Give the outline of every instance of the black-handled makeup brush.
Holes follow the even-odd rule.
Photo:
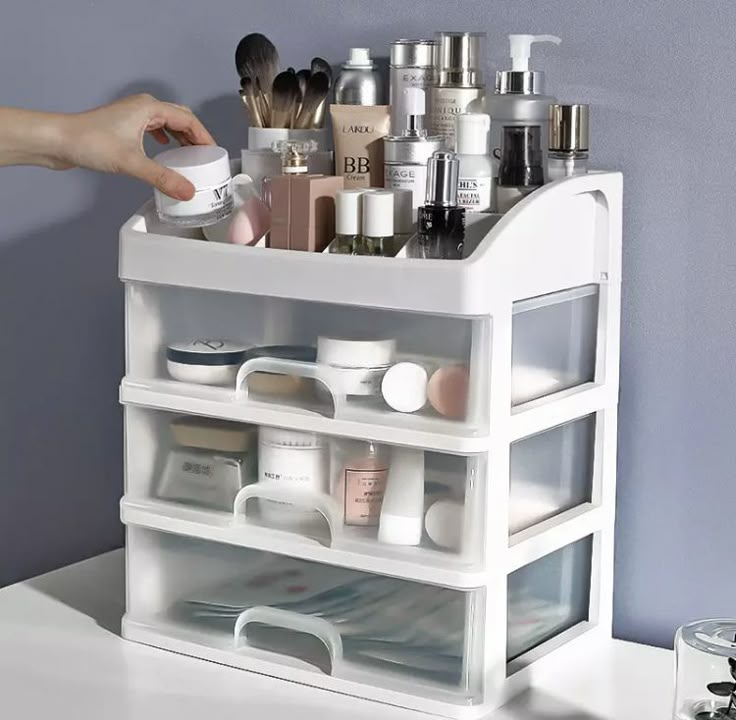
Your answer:
[[[275,78],[272,85],[270,121],[269,126],[273,128],[291,128],[301,99],[298,81],[296,75],[288,72],[281,72]]]
[[[306,90],[301,103],[301,107],[293,125],[294,128],[305,129],[315,127],[315,115],[320,107],[324,102],[329,92],[329,79],[325,73],[318,72],[310,75]]]

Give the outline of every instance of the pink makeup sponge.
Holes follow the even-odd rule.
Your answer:
[[[430,404],[439,414],[452,419],[461,420],[465,418],[468,395],[469,375],[467,368],[463,366],[455,365],[442,367],[433,374],[427,386],[427,393]]]
[[[253,196],[248,198],[233,212],[228,233],[228,242],[241,245],[252,245],[262,238],[270,229],[271,216],[270,211],[264,202],[257,197]]]

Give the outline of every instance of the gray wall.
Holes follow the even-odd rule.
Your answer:
[[[534,65],[547,70],[549,89],[562,99],[592,102],[595,165],[625,171],[624,303],[615,633],[626,638],[669,645],[675,625],[694,617],[734,613],[736,587],[732,543],[736,497],[736,401],[734,381],[736,282],[734,135],[736,3],[727,2],[571,0],[373,1],[214,0],[208,3],[130,0],[5,0],[0,31],[0,103],[73,112],[142,89],[194,107],[224,146],[237,153],[246,129],[237,97],[232,53],[241,35],[260,29],[279,46],[284,62],[298,67],[318,53],[337,63],[351,44],[369,45],[383,55],[396,36],[426,36],[438,28],[488,30],[493,67],[504,63],[507,32],[553,32],[565,38],[560,49],[538,48]],[[149,191],[131,181],[76,171],[56,174],[37,169],[0,170],[0,585],[118,546],[123,536],[117,518],[121,489],[121,415],[115,394],[123,365],[121,290],[116,279],[117,230]]]

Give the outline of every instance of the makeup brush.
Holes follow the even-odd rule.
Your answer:
[[[291,128],[301,98],[297,76],[288,72],[280,72],[273,81],[270,105],[271,109],[269,126],[273,128]]]
[[[302,98],[306,95],[308,82],[312,72],[308,69],[300,69],[296,74],[298,80]]]
[[[326,74],[322,72],[317,72],[310,75],[305,94],[302,100],[301,107],[293,125],[294,128],[305,129],[313,127],[315,115],[320,105],[324,103],[329,91],[329,80]]]
[[[327,76],[329,80],[331,86],[332,80],[332,71],[331,67],[327,61],[320,57],[314,57],[311,62],[311,73],[324,72]]]
[[[263,127],[263,119],[260,106],[252,80],[249,76],[243,76],[241,80],[240,96],[247,110],[249,118],[249,122],[252,127]]]
[[[279,59],[278,52],[272,42],[266,37],[259,33],[253,33],[243,37],[236,48],[235,59],[236,67],[241,78],[247,76],[251,78],[254,89],[254,94],[258,101],[264,125],[267,120],[269,108],[268,100],[274,78],[279,73]]]
[[[332,73],[332,69],[327,61],[320,57],[314,57],[310,65],[312,73],[323,72],[327,75],[329,82],[328,96],[333,83]],[[315,110],[312,124],[312,128],[318,129],[324,126],[327,101],[325,97],[325,101]]]

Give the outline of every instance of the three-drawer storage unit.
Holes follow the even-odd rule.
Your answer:
[[[610,634],[611,625],[619,350],[622,179],[619,173],[596,172],[547,184],[502,216],[469,215],[465,260],[366,257],[248,248],[204,241],[159,223],[151,202],[121,229],[120,274],[126,293],[126,374],[119,393],[125,408],[125,492],[120,511],[127,530],[127,607],[122,633],[130,640],[299,683],[450,717],[478,717],[526,687],[536,664],[554,661],[555,649],[588,633]],[[173,379],[168,368],[167,346],[194,340],[239,343],[248,350],[227,384],[212,385]],[[380,392],[388,366],[410,363],[392,374],[395,394],[404,399],[425,391],[421,368],[426,369],[429,400],[413,412],[394,411]]]

